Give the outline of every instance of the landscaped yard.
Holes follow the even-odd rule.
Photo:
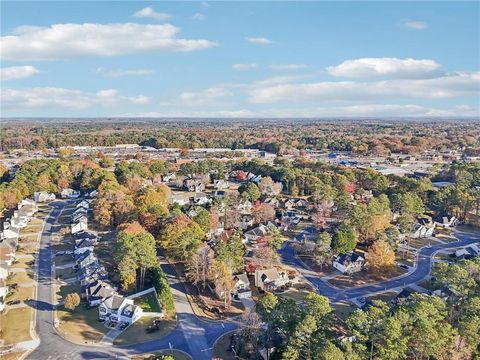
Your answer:
[[[331,305],[334,310],[334,312],[340,319],[345,320],[352,313],[358,309],[358,307],[348,301],[339,301],[341,302],[336,302],[331,304]]]
[[[367,297],[368,300],[381,300],[385,302],[387,302],[391,300],[396,297],[398,293],[394,291],[388,291],[386,292],[380,293]]]
[[[33,273],[29,272],[25,272],[21,271],[23,272],[17,272],[13,273],[13,276],[10,276],[7,280],[7,285],[24,283],[33,285]]]
[[[142,308],[144,312],[160,312],[161,310],[159,303],[154,292],[152,292],[147,294],[140,297],[134,299],[134,303]]]
[[[327,281],[332,284],[332,285],[342,289],[352,287],[378,282],[393,278],[401,275],[407,272],[407,270],[396,266],[391,268],[391,270],[387,272],[376,272],[368,270],[359,272],[352,275],[339,275]]]
[[[56,269],[55,271],[55,275],[57,279],[66,279],[71,278],[77,276],[77,274],[74,268],[68,268],[64,269]]]
[[[13,301],[18,300],[23,301],[34,298],[34,288],[33,286],[23,287],[17,286],[16,289],[11,290],[11,291],[8,295],[6,300],[9,301]]]
[[[300,302],[304,301],[306,296],[313,290],[310,285],[306,284],[302,284],[302,285],[298,284],[291,287],[286,291],[284,293],[278,294],[281,297],[293,299],[295,301]]]
[[[434,239],[435,238],[420,238],[418,239],[412,239],[409,244],[411,248],[419,249],[426,246],[439,244],[440,243],[439,241]]]
[[[74,311],[67,310],[62,306],[56,311],[59,322],[59,329],[63,335],[65,337],[69,340],[78,343],[96,343],[100,341],[108,330],[98,319],[98,308],[87,308],[85,303],[82,302]]]
[[[145,316],[136,321],[133,325],[130,326],[117,337],[114,341],[114,345],[122,345],[145,342],[151,340],[159,338],[164,336],[171,332],[176,326],[176,321],[172,320],[165,320],[161,321],[162,325],[159,330],[151,333],[147,333],[147,328],[151,325],[154,318]]]
[[[4,340],[4,345],[12,344],[24,341],[31,340],[30,333],[30,323],[33,311],[31,307],[23,307],[9,310],[5,313],[0,316],[0,324],[8,324],[8,326],[2,326],[1,338]]]
[[[74,262],[74,260],[73,256],[69,255],[62,255],[60,256],[55,256],[55,265],[58,266],[69,264]]]
[[[418,284],[418,285],[430,291],[434,291],[440,289],[442,286],[442,284],[432,280],[425,280],[419,283]]]
[[[229,333],[230,334],[226,334],[218,339],[215,344],[213,350],[213,354],[212,358],[214,359],[229,360],[234,360],[235,356],[233,352],[230,347],[231,341],[231,334]]]

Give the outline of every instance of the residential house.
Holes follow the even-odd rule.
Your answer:
[[[234,293],[233,294],[236,298],[240,299],[247,298],[251,298],[252,293],[251,291],[249,279],[245,273],[241,273],[243,274],[238,274],[233,276],[234,289]]]
[[[243,230],[245,230],[250,227],[254,224],[254,218],[252,215],[246,214],[242,214],[240,217],[239,221],[235,223],[235,228],[239,228]]]
[[[75,246],[76,245],[85,240],[92,241],[96,244],[98,240],[98,237],[94,234],[90,232],[83,230],[82,231],[76,232],[73,236],[75,242]]]
[[[96,190],[94,190],[86,194],[87,197],[93,199],[91,198],[96,198],[98,195],[98,191]]]
[[[251,243],[255,243],[261,238],[266,236],[269,232],[269,231],[268,227],[262,224],[261,225],[244,233],[245,238],[247,242]]]
[[[336,256],[333,262],[333,267],[335,268],[344,274],[352,274],[363,270],[365,263],[365,259],[360,255],[354,252],[349,252],[348,254],[342,253]]]
[[[202,193],[196,193],[193,198],[193,202],[197,205],[206,205],[212,203],[212,199],[206,194],[201,192]]]
[[[102,265],[97,262],[93,262],[85,267],[80,269],[78,277],[82,286],[85,286],[89,284],[98,280],[106,280],[108,277],[108,273],[103,265]]]
[[[214,188],[217,190],[227,190],[229,188],[229,184],[228,181],[221,179],[216,179],[218,180],[214,180]]]
[[[222,190],[216,190],[214,194],[214,197],[218,199],[222,199],[225,198],[226,194],[226,192]]]
[[[191,192],[201,192],[205,191],[205,185],[201,180],[193,179],[185,179],[183,182],[183,187],[187,190]]]
[[[56,198],[55,194],[46,192],[44,191],[40,191],[42,192],[35,192],[34,195],[34,201],[37,202],[43,203],[44,202],[54,201]]]
[[[12,248],[10,244],[6,241],[5,240],[1,242],[0,243],[0,263],[3,263],[7,265],[7,266],[11,266],[12,264],[15,260],[15,248]]]
[[[70,188],[66,188],[61,191],[61,198],[64,199],[74,199],[79,197],[80,196],[80,192],[76,190]]]
[[[86,216],[83,216],[77,220],[77,222],[71,224],[71,232],[72,234],[76,234],[77,232],[84,231],[88,230],[88,220]]]
[[[16,211],[15,210],[14,214],[10,220],[9,224],[14,227],[21,229],[26,227],[27,226],[29,221],[31,218],[27,216],[22,216]]]
[[[78,255],[86,251],[91,251],[92,253],[96,244],[96,240],[84,239],[77,243],[76,243],[74,251],[74,255]]]
[[[93,251],[87,250],[87,251],[79,253],[80,254],[75,255],[75,262],[78,268],[84,268],[90,265],[91,264],[98,263],[98,260]]]
[[[177,193],[172,195],[172,203],[175,204],[182,206],[186,205],[190,203],[190,198],[188,195],[188,194],[181,193]]]
[[[6,280],[8,276],[8,266],[7,264],[0,261],[0,312],[2,312],[5,308],[5,300],[9,290],[9,288],[6,282]]]
[[[424,238],[429,237],[433,235],[434,227],[435,226],[428,226],[416,223],[412,233],[412,238]]]
[[[252,202],[248,200],[246,200],[241,202],[236,206],[236,210],[238,210],[242,212],[243,213],[250,213],[253,206]]]
[[[129,324],[132,324],[140,318],[143,313],[143,311],[140,306],[134,305],[134,300],[118,295],[113,295],[103,301],[99,306],[99,318],[102,322],[107,320],[117,322],[125,322]]]
[[[95,306],[99,305],[106,299],[116,294],[116,290],[109,282],[101,280],[97,280],[85,286],[82,292],[85,296],[86,301],[88,302],[90,306]]]
[[[280,204],[280,201],[278,199],[271,197],[269,197],[265,199],[264,203],[273,206],[274,208],[278,208]]]
[[[472,259],[480,256],[480,246],[479,248],[480,243],[475,243],[468,246],[458,250],[455,253],[456,258],[461,259]]]
[[[170,173],[168,174],[163,176],[162,180],[164,181],[162,182],[168,182],[166,183],[176,180],[176,174],[174,173]]]
[[[74,223],[78,222],[84,218],[88,221],[87,214],[86,212],[79,212],[72,214],[71,218],[71,222]]]
[[[255,271],[254,278],[255,282],[255,286],[264,291],[273,291],[289,283],[289,278],[287,272],[283,271],[279,272],[276,268],[269,268],[271,269],[257,270]]]
[[[76,205],[76,209],[83,208],[87,210],[89,209],[90,205],[90,203],[86,200],[82,200],[81,202]]]

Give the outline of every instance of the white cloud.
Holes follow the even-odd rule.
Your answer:
[[[247,70],[252,69],[257,67],[257,64],[255,63],[237,63],[239,64],[235,64],[231,67],[236,70]]]
[[[206,9],[210,6],[208,2],[206,1],[202,1],[200,4],[200,6],[204,9]]]
[[[131,97],[120,95],[117,90],[111,89],[102,90],[94,93],[62,88],[50,87],[39,87],[33,88],[16,89],[8,88],[1,89],[1,105],[7,109],[23,109],[56,108],[74,110],[80,110],[97,106],[109,106],[128,103],[140,105],[149,103],[150,99],[144,95],[140,95]]]
[[[251,43],[255,44],[264,45],[268,45],[273,43],[270,39],[263,37],[246,37],[245,40]]]
[[[403,27],[414,30],[422,30],[427,28],[428,26],[428,24],[427,23],[423,21],[409,20],[402,20],[401,23]]]
[[[193,20],[203,21],[207,19],[206,15],[205,15],[201,13],[195,13],[192,17]]]
[[[119,117],[197,117],[220,118],[328,118],[345,118],[392,117],[480,117],[480,109],[466,105],[462,105],[449,108],[433,108],[410,104],[403,105],[393,104],[365,104],[363,105],[326,107],[290,108],[283,109],[276,107],[276,108],[260,110],[240,109],[208,111],[170,111],[172,110],[133,113],[126,113],[112,116]]]
[[[185,92],[180,94],[179,99],[182,104],[188,106],[202,106],[214,104],[221,99],[232,95],[232,93],[224,88],[218,87],[213,87],[197,92]]]
[[[464,96],[477,96],[480,89],[480,72],[475,73],[456,73],[430,79],[398,80],[387,80],[375,82],[355,82],[349,81],[305,83],[279,83],[275,85],[263,85],[258,83],[249,90],[250,102],[255,103],[302,102],[311,100],[320,101],[356,101],[368,99],[390,99],[409,98],[442,99]]]
[[[5,81],[15,79],[27,78],[37,74],[40,72],[33,66],[28,65],[26,66],[16,66],[1,68],[0,71],[0,80]]]
[[[156,25],[131,23],[105,24],[83,23],[85,24],[55,24],[48,27],[24,27],[18,28],[10,35],[1,37],[2,44],[0,57],[4,60],[24,61],[29,60],[48,60],[100,56],[111,56],[159,51],[178,52],[198,51],[217,46],[217,42],[201,39],[182,39],[174,37],[180,32],[179,28],[169,24]]]
[[[440,65],[433,60],[425,59],[416,59],[408,58],[404,59],[394,58],[361,58],[359,59],[347,60],[338,65],[326,68],[330,74],[335,76],[354,77],[387,76],[402,78],[415,78],[427,76],[431,76],[436,71],[440,68]]]
[[[274,70],[293,70],[302,69],[308,67],[304,64],[272,64],[274,65],[270,65],[270,68]]]
[[[151,69],[106,69],[102,67],[98,68],[97,67],[96,73],[104,76],[111,77],[137,76],[144,76],[153,74],[155,71]]]
[[[162,13],[156,12],[153,8],[149,7],[146,7],[134,13],[133,16],[136,18],[151,18],[158,21],[164,21],[170,18],[171,16],[170,14],[166,13]]]

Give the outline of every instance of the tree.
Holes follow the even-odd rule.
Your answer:
[[[225,241],[219,241],[215,247],[216,259],[224,262],[228,263],[233,272],[237,272],[241,271],[244,267],[244,258],[246,251],[242,239],[239,235],[235,234],[229,240]]]
[[[331,249],[332,242],[332,238],[330,234],[326,232],[319,233],[314,251],[314,256],[315,260],[321,267],[331,258],[332,254],[332,247]]]
[[[395,254],[389,244],[382,240],[376,240],[373,244],[368,252],[368,266],[377,271],[389,270],[388,269],[395,265]]]
[[[240,186],[238,190],[240,192],[241,196],[243,199],[251,201],[252,203],[259,199],[261,195],[260,191],[257,185],[251,182],[248,183]]]
[[[133,285],[132,280],[136,277],[135,275],[137,268],[140,272],[140,276],[139,287],[143,289],[144,285],[145,273],[147,268],[154,267],[158,262],[156,253],[155,240],[151,234],[137,224],[124,227],[126,231],[121,231],[118,235],[115,247],[115,258],[124,289],[130,289]]]
[[[64,303],[65,308],[72,311],[76,309],[76,308],[80,303],[80,296],[77,294],[79,293],[68,293],[66,297]]]
[[[262,204],[256,205],[254,206],[252,210],[252,214],[254,217],[256,222],[259,223],[263,223],[265,222],[274,220],[275,216],[275,210],[273,206],[269,204],[263,203]]]
[[[234,286],[232,271],[226,262],[220,261],[216,261],[213,267],[215,289],[217,294],[218,294],[224,302],[225,309],[230,304],[231,300],[231,294],[233,290]]]
[[[211,218],[210,214],[206,209],[202,208],[198,208],[197,210],[196,208],[196,214],[193,218],[193,219],[200,227],[205,233],[209,231],[210,229]]]
[[[181,214],[176,216],[161,229],[160,240],[160,244],[170,257],[183,261],[188,261],[197,250],[201,242],[205,235],[205,233],[197,223],[184,214]]]
[[[313,223],[317,230],[321,230],[325,229],[326,225],[326,220],[331,216],[332,212],[333,205],[333,201],[329,201],[324,200],[320,204],[316,206],[316,208],[315,212],[313,216]]]
[[[187,277],[196,285],[201,284],[205,288],[208,281],[212,280],[212,272],[214,265],[214,255],[213,251],[209,246],[205,244],[198,249],[196,253],[193,254],[187,265]]]
[[[336,231],[333,237],[332,242],[332,249],[334,254],[346,253],[356,248],[356,239],[355,234],[352,229],[344,226],[342,226]]]

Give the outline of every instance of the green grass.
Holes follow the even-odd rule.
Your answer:
[[[69,255],[63,255],[61,256],[55,256],[55,265],[58,266],[69,264],[74,262],[74,260],[73,256]]]
[[[120,334],[114,341],[114,345],[124,345],[144,342],[160,338],[166,335],[172,331],[176,327],[176,322],[172,320],[163,320],[162,325],[160,330],[152,333],[147,333],[146,329],[150,326],[154,318],[148,317],[142,317]]]
[[[87,308],[86,304],[82,302],[75,310],[70,311],[61,306],[57,311],[57,315],[59,322],[59,329],[63,335],[69,340],[78,343],[96,343],[100,341],[108,330],[98,319],[98,308]]]
[[[334,310],[335,314],[342,320],[346,320],[349,315],[358,309],[355,305],[347,301],[342,301],[340,302],[332,303],[331,305]]]
[[[57,279],[66,279],[71,278],[75,276],[77,276],[77,274],[73,268],[68,268],[66,269],[61,269],[55,270],[55,275]]]
[[[152,292],[142,296],[134,299],[134,303],[139,306],[146,312],[160,312],[161,310],[157,299],[155,295],[156,294]]]

